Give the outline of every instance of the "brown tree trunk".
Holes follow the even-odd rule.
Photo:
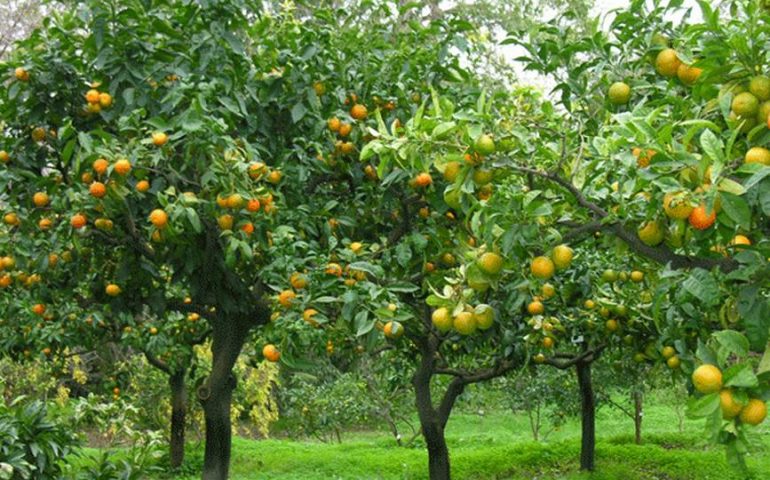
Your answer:
[[[183,368],[169,376],[169,381],[171,392],[171,403],[172,407],[170,441],[170,467],[177,468],[181,466],[184,460],[185,448],[185,430],[187,407],[187,394],[185,386],[185,378],[186,372]]]
[[[450,468],[449,455],[444,433],[444,425],[441,421],[439,414],[434,407],[431,395],[430,386],[431,379],[434,373],[434,350],[431,340],[428,340],[421,354],[420,363],[412,380],[415,392],[415,400],[423,436],[426,442],[429,459],[429,480],[450,480]]]
[[[592,385],[591,372],[591,362],[580,361],[576,364],[576,368],[581,397],[582,414],[581,419],[582,423],[581,452],[580,458],[581,470],[589,471],[593,471],[595,466],[595,399]]]
[[[206,429],[206,440],[202,480],[228,480],[232,438],[230,414],[233,391],[237,383],[231,371],[248,335],[248,329],[235,322],[220,321],[213,325],[212,360],[212,369],[206,382],[199,390],[198,395],[203,406]]]
[[[643,410],[643,392],[636,390],[633,392],[634,408],[634,414],[635,436],[635,442],[638,446],[642,443],[642,439],[641,434],[642,430]]]

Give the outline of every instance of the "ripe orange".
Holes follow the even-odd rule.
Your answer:
[[[472,334],[476,331],[477,327],[477,322],[473,313],[465,311],[459,313],[454,317],[453,322],[453,326],[456,331],[462,335],[468,335]]]
[[[614,105],[619,105],[626,104],[630,100],[631,94],[631,89],[629,85],[623,82],[615,82],[609,87],[608,94],[609,101]]]
[[[289,290],[284,290],[279,293],[278,298],[279,304],[285,308],[289,308],[296,297],[296,295],[293,291]]]
[[[548,257],[544,256],[538,256],[532,260],[530,267],[530,271],[535,277],[546,280],[551,278],[554,274],[555,270],[555,265],[553,261]]]
[[[48,230],[53,227],[53,223],[50,219],[46,218],[42,218],[38,223],[39,228],[44,231]]]
[[[120,159],[115,163],[114,170],[115,172],[122,176],[127,175],[130,171],[132,167],[130,162],[126,159]]]
[[[661,354],[663,358],[668,359],[672,357],[676,354],[676,351],[674,347],[670,346],[666,346],[662,349]]]
[[[249,222],[247,222],[240,227],[240,230],[244,232],[248,236],[252,235],[255,229],[253,223]]]
[[[432,313],[431,318],[433,326],[439,331],[443,333],[447,332],[451,329],[453,325],[453,321],[450,314],[449,309],[442,307],[437,309]]]
[[[630,275],[630,278],[633,282],[638,283],[642,282],[644,278],[644,273],[640,271],[632,271]]]
[[[326,91],[326,87],[323,82],[319,81],[317,81],[313,83],[313,89],[317,96],[322,96]]]
[[[273,184],[277,184],[281,181],[282,177],[282,172],[279,170],[273,170],[268,174],[267,178],[268,182],[272,183]]]
[[[647,168],[650,164],[652,159],[657,153],[656,151],[651,149],[643,150],[637,147],[632,148],[632,153],[636,158],[638,167],[643,168]]]
[[[8,163],[10,160],[10,156],[8,152],[4,150],[0,150],[0,163]]]
[[[249,176],[253,179],[258,179],[266,172],[267,168],[265,164],[261,162],[256,162],[249,165],[248,172]]]
[[[258,199],[252,199],[248,201],[246,208],[249,212],[257,212],[260,208],[260,203]]]
[[[99,91],[95,89],[90,89],[85,95],[85,97],[88,103],[93,104],[98,104],[100,100],[100,93]]]
[[[167,227],[168,221],[168,214],[164,210],[160,209],[156,209],[151,212],[149,216],[149,220],[155,227],[159,229],[163,229]]]
[[[89,189],[89,193],[93,196],[97,198],[103,198],[106,194],[106,187],[103,183],[99,182],[95,182],[90,185]]]
[[[218,226],[223,230],[231,230],[233,226],[234,220],[233,216],[228,214],[224,214],[219,216],[217,220]]]
[[[446,164],[443,174],[444,179],[451,183],[454,183],[461,170],[462,164],[456,161],[451,161]]]
[[[5,288],[9,287],[12,283],[12,278],[9,274],[5,274],[1,276],[0,277],[0,288]]]
[[[677,76],[681,82],[687,85],[693,85],[699,78],[702,73],[702,69],[698,67],[694,67],[683,63],[678,66],[677,72]]]
[[[708,212],[705,203],[702,203],[693,210],[688,218],[690,225],[697,230],[705,230],[711,227],[715,223],[716,217],[716,211]]]
[[[87,221],[85,215],[81,214],[76,214],[74,215],[73,215],[70,222],[72,227],[76,229],[78,229],[82,228],[86,225]]]
[[[658,73],[666,77],[672,77],[676,76],[681,62],[675,50],[667,48],[658,53],[655,62],[655,68]]]
[[[332,118],[327,121],[327,125],[330,131],[334,132],[338,132],[339,131],[341,126],[341,122],[338,118],[334,117],[335,118]]]
[[[112,229],[114,225],[112,221],[113,220],[111,220],[107,218],[98,218],[94,221],[94,225],[97,229],[104,230],[112,230]]]
[[[137,191],[142,193],[147,192],[150,188],[150,183],[146,180],[139,180],[141,181],[137,182],[136,187],[135,187]]]
[[[770,152],[767,148],[761,147],[753,147],[747,151],[744,158],[744,163],[758,163],[766,166],[770,166]]]
[[[397,339],[401,337],[404,333],[404,328],[400,322],[396,321],[388,321],[383,328],[383,332],[386,337],[392,339]]]
[[[278,362],[280,358],[281,354],[279,350],[272,344],[268,344],[263,347],[263,356],[267,361],[272,362]]]
[[[354,104],[350,111],[350,116],[356,120],[363,120],[367,117],[368,113],[366,106],[359,104]]]
[[[12,212],[10,213],[5,214],[3,219],[5,224],[13,226],[19,225],[21,222],[17,214]]]
[[[596,305],[594,301],[590,299],[586,299],[584,303],[584,308],[590,310],[594,309]]]
[[[106,93],[100,93],[99,98],[99,103],[102,108],[108,108],[112,105],[113,101],[112,97],[110,94]]]
[[[485,273],[491,275],[495,275],[499,274],[502,270],[504,265],[504,261],[502,257],[498,254],[493,252],[486,252],[480,256],[477,262],[478,267]]]
[[[544,306],[542,302],[538,300],[534,300],[527,305],[527,312],[531,315],[542,315],[544,312]]]
[[[114,284],[108,284],[105,288],[105,293],[109,296],[116,297],[120,294],[122,290],[121,289],[118,285]]]
[[[735,114],[742,117],[754,119],[759,109],[759,101],[756,96],[749,92],[742,92],[735,96],[732,102],[732,109]]]
[[[44,192],[36,192],[33,196],[33,202],[36,207],[45,207],[49,202],[49,196]]]
[[[721,390],[722,386],[722,373],[720,369],[713,365],[705,364],[696,368],[692,375],[692,381],[696,390],[704,394],[714,393]]]
[[[153,132],[151,136],[153,145],[160,147],[164,146],[168,141],[168,136],[166,133],[162,132]]]
[[[343,274],[343,270],[341,266],[339,264],[335,263],[329,263],[326,267],[325,272],[326,274],[333,275],[339,277]]]
[[[81,176],[81,182],[87,184],[88,184],[92,183],[94,178],[92,173],[90,172],[84,172]]]
[[[32,139],[37,142],[41,142],[45,140],[47,134],[45,129],[42,127],[37,127],[32,131],[31,135]]]
[[[738,234],[731,240],[730,245],[745,245],[750,246],[752,243],[750,239],[744,235]]]
[[[93,165],[93,170],[99,175],[103,175],[106,173],[109,166],[109,162],[105,159],[101,158],[94,161],[92,167]]]
[[[426,187],[432,183],[433,183],[433,179],[430,175],[430,173],[424,172],[418,174],[414,179],[415,185],[419,187]]]
[[[614,319],[610,319],[605,322],[605,326],[608,332],[617,332],[619,329],[619,324],[617,320]]]
[[[338,132],[341,137],[346,137],[351,133],[352,129],[352,125],[348,123],[341,123],[338,129]]]
[[[298,272],[294,272],[290,277],[290,283],[294,289],[298,290],[303,289],[307,286],[307,281],[306,277]]]
[[[226,202],[226,207],[233,209],[238,209],[242,208],[244,201],[243,197],[239,193],[234,193],[227,197]]]
[[[17,67],[14,72],[15,78],[20,81],[25,82],[29,80],[30,76],[29,77],[29,72],[25,69],[21,67]]]
[[[98,103],[88,103],[86,107],[86,111],[89,113],[94,114],[100,113],[102,109],[100,104]]]
[[[547,349],[551,349],[554,345],[555,341],[552,337],[544,337],[542,340],[542,344],[543,348]]]
[[[495,313],[491,306],[486,304],[480,304],[475,307],[473,313],[478,328],[482,330],[486,330],[492,327],[495,317]]]
[[[720,390],[720,403],[723,419],[730,420],[738,416],[743,408],[741,404],[736,401],[731,390],[727,389]]]
[[[355,150],[355,145],[351,142],[345,142],[341,143],[340,148],[341,152],[346,155],[353,153]]]
[[[740,419],[742,423],[754,426],[758,425],[766,419],[767,415],[767,406],[764,401],[753,397],[740,413]]]
[[[38,304],[33,305],[32,310],[33,313],[39,316],[43,316],[45,314],[46,310],[47,309],[45,305],[40,303]]]

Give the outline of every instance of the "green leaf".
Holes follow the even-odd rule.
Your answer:
[[[751,230],[751,211],[745,199],[729,193],[721,193],[723,211],[728,217],[745,230]]]
[[[717,392],[698,398],[692,398],[688,401],[687,412],[687,416],[691,418],[702,418],[710,415],[720,408],[720,398]]]
[[[396,283],[388,286],[387,289],[392,292],[409,293],[419,290],[419,287],[411,283],[405,282],[399,282],[401,283]]]
[[[379,280],[383,278],[384,274],[384,270],[380,266],[372,264],[367,262],[360,261],[358,262],[354,262],[349,265],[351,270],[358,270],[363,271],[370,274],[374,277]]]
[[[725,370],[723,377],[724,385],[729,386],[747,388],[753,388],[758,386],[759,382],[757,377],[749,364],[736,364]]]
[[[682,284],[683,288],[698,299],[708,305],[715,305],[719,300],[719,286],[717,282],[708,271],[701,269],[694,269]]]
[[[376,320],[375,318],[369,318],[367,310],[363,309],[357,313],[354,319],[354,323],[356,330],[356,336],[359,337],[364,335],[370,332],[373,328],[375,324]]]
[[[450,132],[456,127],[456,123],[453,121],[448,122],[443,122],[437,125],[433,130],[431,134],[432,139],[438,140],[443,138],[446,134]]]
[[[405,242],[400,242],[397,246],[395,250],[396,255],[396,259],[399,264],[400,265],[405,268],[409,265],[409,263],[412,257],[412,252],[409,244]]]
[[[78,141],[81,146],[86,152],[91,153],[93,150],[92,140],[91,140],[90,136],[83,132],[78,132]]]
[[[187,207],[185,209],[186,215],[196,233],[202,232],[202,225],[200,221],[199,217],[197,213],[193,208]]]
[[[744,335],[739,332],[732,330],[724,330],[722,331],[716,332],[712,335],[720,346],[721,348],[725,349],[730,353],[737,355],[741,357],[746,356],[749,352],[749,341]]]
[[[307,112],[307,110],[303,103],[300,102],[294,105],[291,110],[291,114],[293,122],[296,123],[300,121],[304,117]]]
[[[700,142],[704,152],[715,161],[724,163],[724,152],[723,154],[724,147],[723,142],[710,130],[705,130],[700,137]]]

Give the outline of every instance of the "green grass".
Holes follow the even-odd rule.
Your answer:
[[[497,413],[487,415],[457,414],[450,419],[447,431],[454,479],[562,480],[724,480],[741,478],[727,466],[722,447],[710,447],[701,438],[702,422],[686,421],[684,433],[677,432],[675,415],[667,407],[647,406],[643,429],[644,445],[633,445],[633,425],[630,419],[609,408],[600,410],[597,420],[597,471],[592,474],[580,474],[578,465],[580,423],[572,421],[550,436],[547,442],[532,442],[526,416]],[[420,442],[412,448],[397,447],[391,436],[379,432],[351,432],[344,435],[342,444],[327,444],[311,441],[274,440],[256,441],[238,438],[234,442],[231,479],[242,480],[423,479],[427,478],[427,455]],[[762,451],[749,459],[750,468],[761,478],[770,478],[770,456]],[[192,463],[200,462],[200,446],[191,446],[189,456]],[[770,446],[770,437],[766,426],[762,438],[766,446]],[[174,480],[193,480],[196,476],[176,476]]]

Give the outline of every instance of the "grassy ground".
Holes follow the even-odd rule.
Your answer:
[[[583,474],[578,472],[579,424],[574,420],[540,444],[532,441],[526,416],[501,413],[486,415],[457,414],[450,419],[447,432],[454,478],[465,480],[477,479],[542,480],[724,480],[740,478],[726,464],[723,450],[719,447],[709,447],[701,439],[702,422],[686,421],[684,433],[678,433],[676,417],[668,407],[647,406],[644,422],[644,445],[633,445],[633,425],[630,419],[609,408],[600,410],[597,423],[597,471],[593,474]],[[412,448],[399,448],[386,433],[368,432],[347,433],[342,444],[329,444],[283,440],[254,441],[242,439],[235,439],[231,475],[232,480],[269,480],[399,479],[427,479],[427,454],[420,443]],[[764,451],[750,457],[749,464],[759,479],[770,479],[770,456]],[[188,456],[192,463],[200,462],[200,447],[192,446]],[[766,446],[770,446],[770,429],[765,425],[762,437]],[[176,476],[174,480],[192,480],[196,476]]]

